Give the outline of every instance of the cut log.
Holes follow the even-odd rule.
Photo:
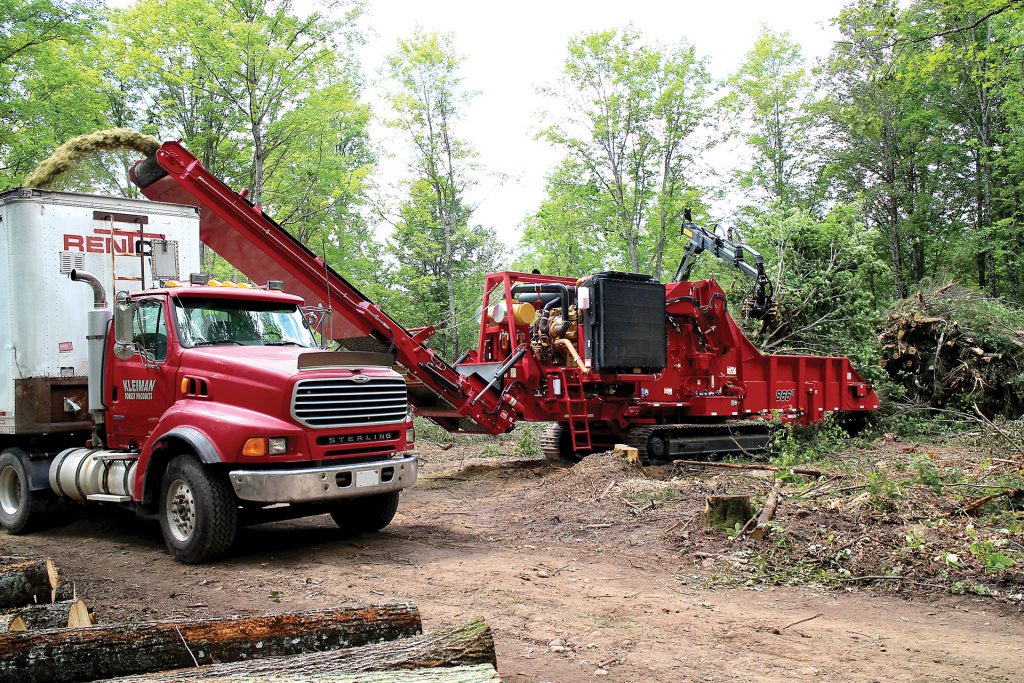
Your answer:
[[[31,604],[51,602],[52,592],[59,584],[59,576],[53,561],[49,558],[19,560],[0,566],[0,608],[14,607]]]
[[[707,525],[723,531],[740,530],[748,520],[753,516],[753,512],[749,496],[737,495],[730,496],[707,496],[706,501],[705,515]]]
[[[184,683],[202,680],[242,678],[255,678],[314,675],[332,671],[356,672],[397,670],[483,664],[496,665],[496,659],[492,632],[483,619],[477,618],[459,626],[440,630],[433,634],[332,651],[196,667],[141,676],[134,676],[116,679],[107,683]]]
[[[350,672],[336,672],[327,667],[320,667],[316,673],[294,674],[278,674],[253,676],[244,674],[208,677],[201,679],[207,683],[502,683],[494,666],[489,664],[466,666],[431,668],[424,668],[399,672],[384,670],[354,673]]]
[[[71,600],[48,604],[33,605],[22,607],[0,616],[0,621],[8,616],[15,616],[21,619],[25,627],[20,629],[8,629],[9,631],[57,628],[74,628],[92,626],[92,621],[84,600]]]
[[[215,663],[322,651],[417,635],[421,630],[421,619],[417,607],[409,602],[397,604],[210,619],[38,631],[0,635],[0,683],[20,683],[85,681]]]
[[[23,618],[16,612],[9,612],[11,613],[0,614],[0,633],[19,632],[27,631],[27,626]]]

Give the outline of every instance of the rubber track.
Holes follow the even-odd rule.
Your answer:
[[[771,426],[762,420],[738,420],[719,424],[709,423],[690,423],[655,425],[636,427],[628,431],[626,437],[626,443],[633,447],[638,449],[638,455],[642,465],[651,465],[654,461],[647,451],[647,446],[650,436],[658,432],[675,431],[689,431],[697,433],[711,431],[718,431],[724,428],[741,428],[751,427],[763,429]],[[672,459],[673,455],[669,454],[665,459]],[[703,455],[712,455],[713,453],[703,453]]]

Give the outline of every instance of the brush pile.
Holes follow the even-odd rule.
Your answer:
[[[971,413],[975,404],[987,416],[1001,416],[1014,419],[1024,414],[1024,312],[960,286],[950,284],[942,287],[926,288],[893,305],[881,335],[884,356],[881,363],[894,380],[906,387],[909,398],[930,407],[962,409]]]

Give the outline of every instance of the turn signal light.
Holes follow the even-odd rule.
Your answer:
[[[267,456],[267,438],[255,437],[247,440],[243,446],[242,451],[242,456],[252,457]]]

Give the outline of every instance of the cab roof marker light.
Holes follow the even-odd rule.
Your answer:
[[[167,280],[162,283],[164,288],[174,288],[182,286],[180,282],[173,280]]]
[[[213,279],[209,279],[207,284],[209,286],[218,287],[223,285],[220,281]]]

